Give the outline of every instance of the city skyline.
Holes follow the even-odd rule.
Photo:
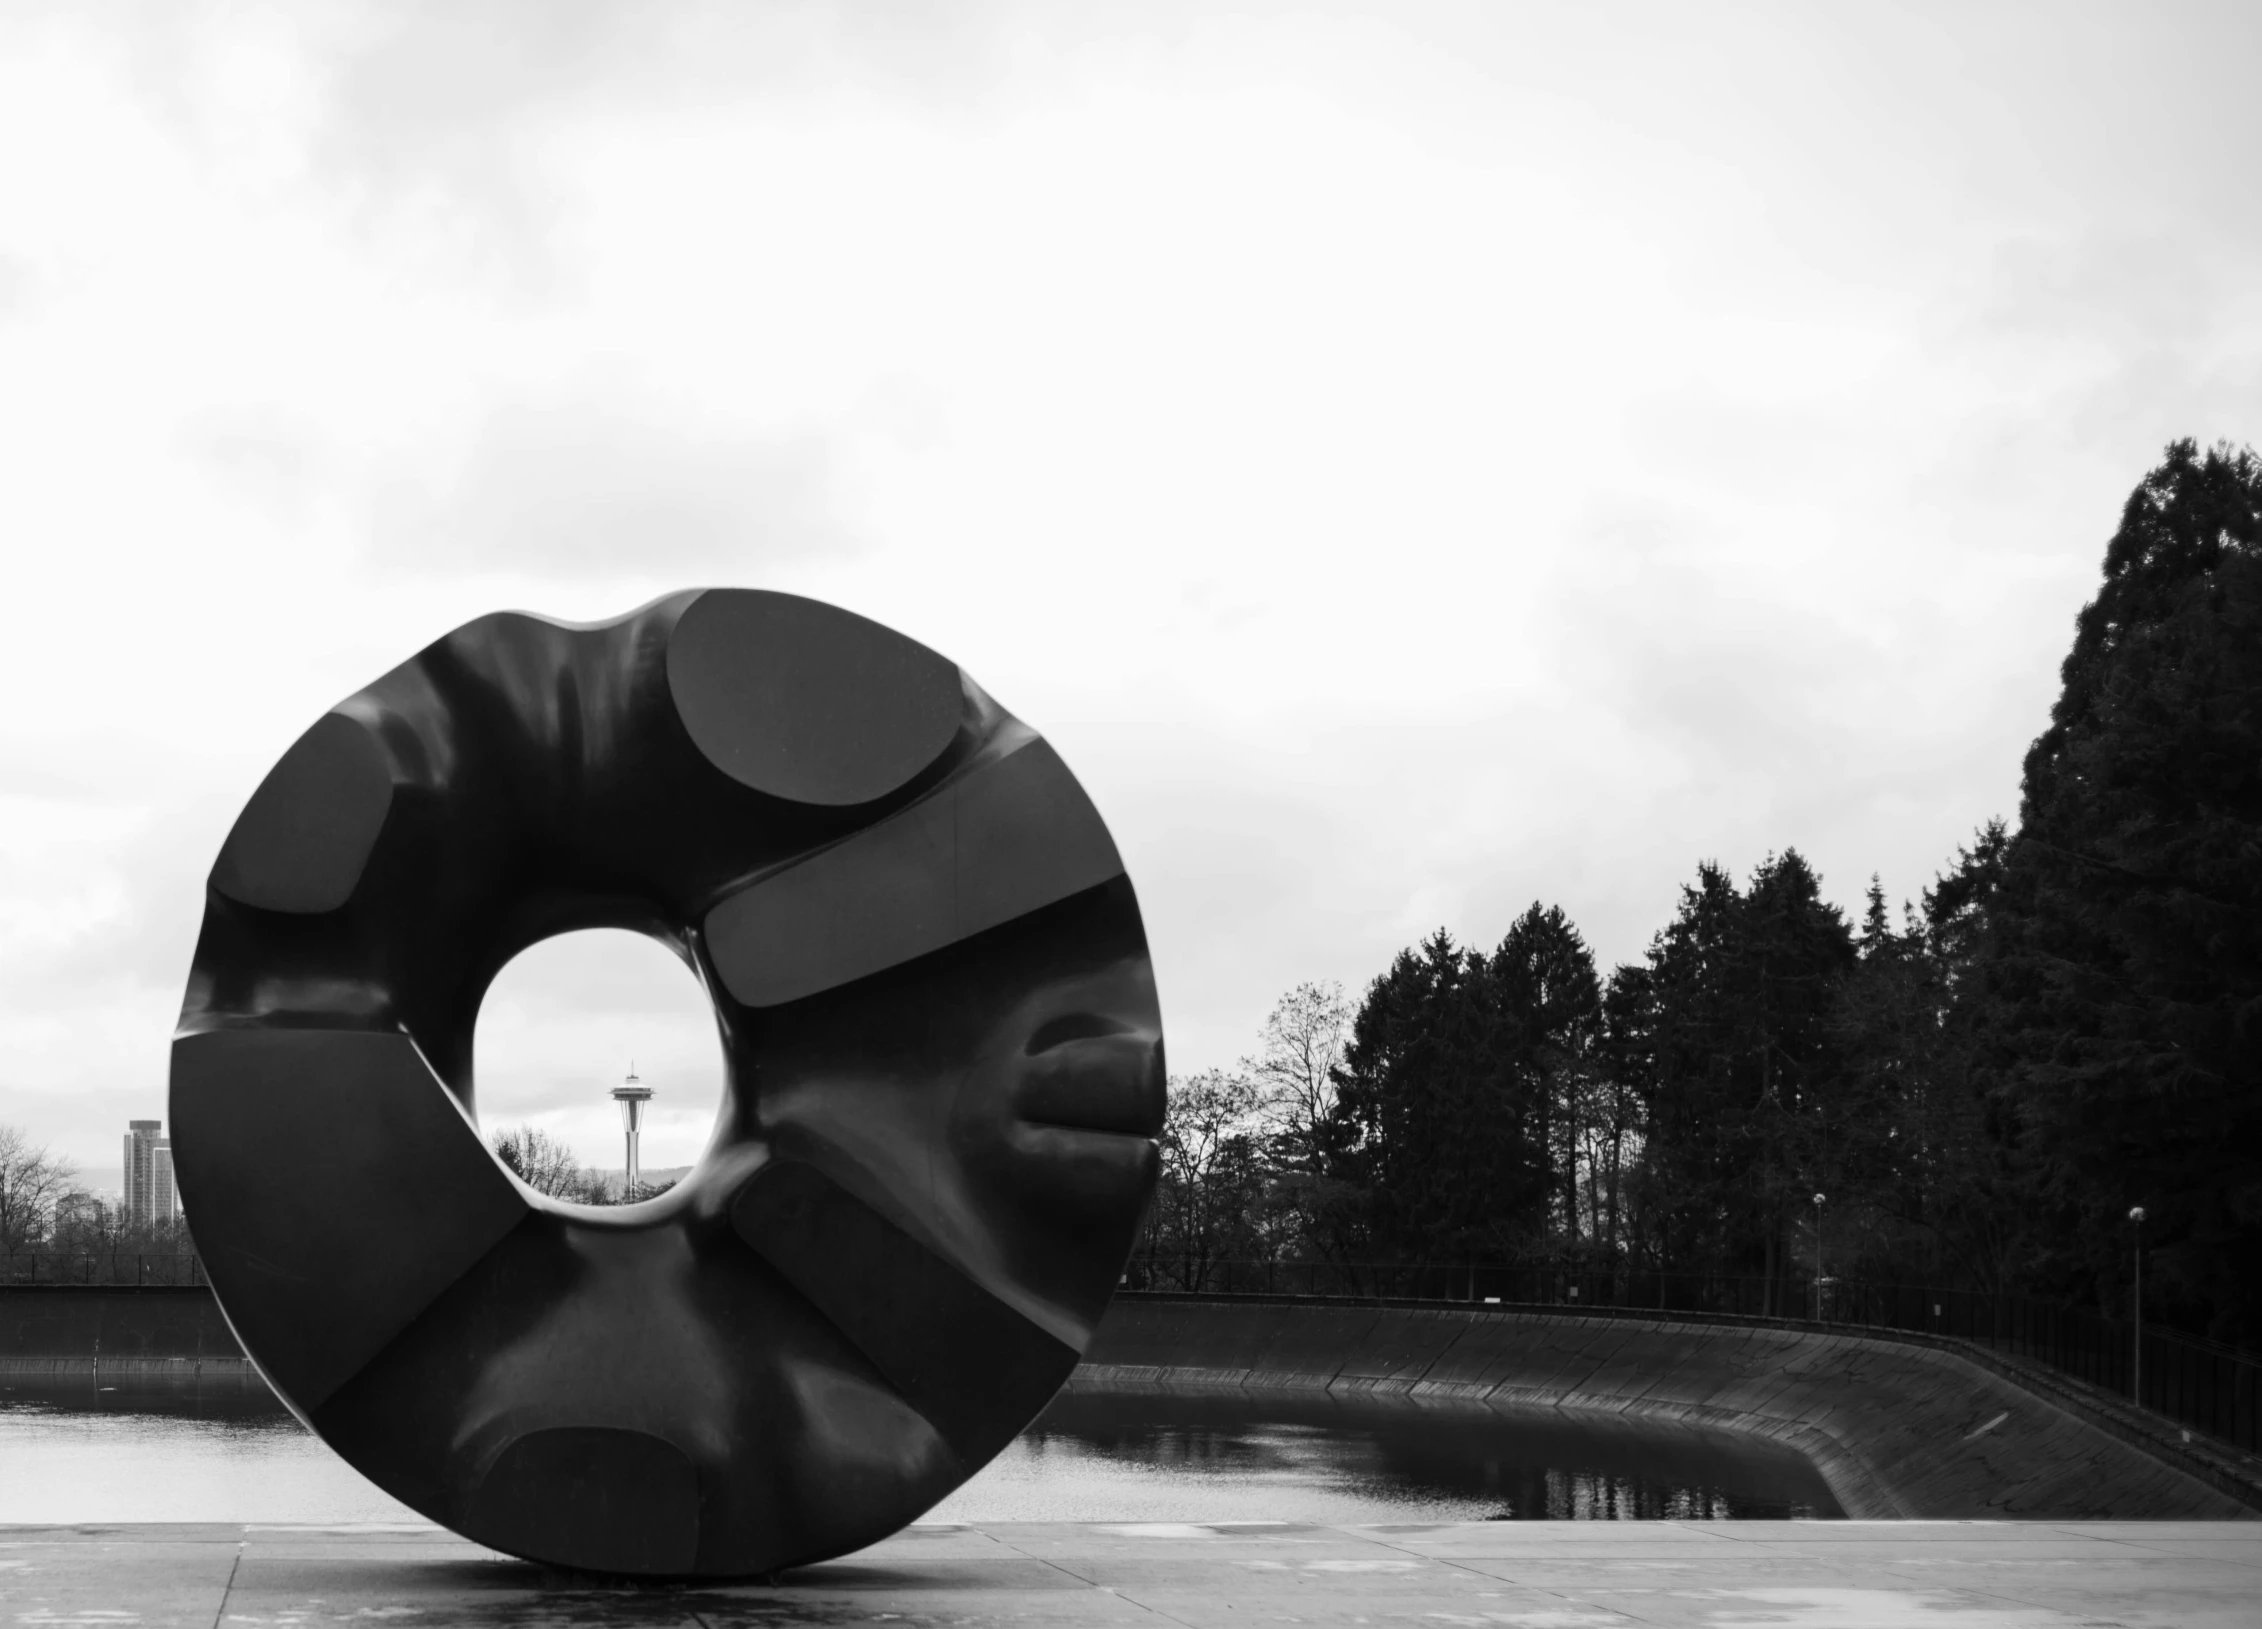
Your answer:
[[[173,1175],[171,1137],[162,1134],[163,1119],[135,1118],[128,1121],[118,1168],[89,1166],[72,1159],[71,1193],[108,1201],[134,1224],[170,1219],[183,1214]],[[482,1129],[487,1136],[529,1126],[561,1140],[595,1175],[625,1177],[627,1166],[607,1162],[621,1154],[621,1076],[616,1076],[576,1100],[571,1083],[549,1083],[543,1099],[547,1104],[508,1120],[485,1114]],[[671,1130],[656,1140],[671,1157],[657,1162],[640,1158],[639,1166],[651,1181],[674,1177],[689,1169],[703,1145],[720,1095],[719,1068],[665,1093],[644,1079],[632,1058],[624,1078],[641,1092],[637,1128],[631,1135],[640,1146],[653,1144],[654,1111],[671,1111]],[[610,1137],[589,1134],[592,1120],[610,1121]]]

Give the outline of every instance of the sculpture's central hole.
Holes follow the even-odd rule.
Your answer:
[[[491,1146],[503,1141],[506,1160],[539,1189],[582,1203],[620,1203],[626,1193],[629,1107],[634,1105],[640,1198],[678,1179],[700,1158],[715,1128],[723,1093],[722,1051],[710,1003],[689,969],[668,948],[636,932],[588,929],[532,945],[505,966],[484,997],[474,1036],[475,1093],[479,1119]]]

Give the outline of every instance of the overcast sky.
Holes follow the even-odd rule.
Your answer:
[[[1636,958],[1704,857],[1746,874],[1771,848],[1799,847],[1850,911],[1875,870],[1894,899],[1916,895],[1982,820],[2015,811],[2018,773],[2124,497],[2171,438],[2262,440],[2261,6],[1242,5],[70,5],[0,10],[0,534],[8,615],[0,738],[0,1119],[113,1172],[124,1120],[163,1112],[166,1057],[212,855],[264,770],[314,716],[455,624],[502,606],[595,619],[694,583],[768,586],[840,602],[942,650],[1055,742],[1110,820],[1147,910],[1175,1071],[1232,1063],[1283,989],[1310,978],[1359,987],[1432,927],[1489,946],[1531,900],[1561,903],[1605,963]],[[703,1139],[716,1065],[702,995],[660,950],[540,946],[505,973],[479,1037],[488,1122],[534,1118],[617,1164],[604,1090],[632,1055],[663,1097],[647,1164],[686,1161]]]

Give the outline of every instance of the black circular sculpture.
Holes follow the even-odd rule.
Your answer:
[[[1006,1445],[1068,1376],[1111,1295],[1155,1179],[1164,1082],[1158,1004],[1134,891],[1101,819],[1052,748],[938,654],[850,612],[779,593],[716,589],[677,594],[613,622],[576,626],[509,612],[469,622],[324,715],[283,755],[240,815],[215,864],[171,1069],[171,1118],[182,1199],[218,1299],[246,1350],[294,1413],[387,1493],[482,1544],[541,1561],[619,1574],[740,1577],[859,1548],[918,1516]],[[473,1119],[472,1027],[496,971],[533,942],[591,926],[639,929],[676,949],[711,993],[725,1058],[725,1103],[703,1160],[665,1195],[613,1209],[538,1195],[491,1155]]]

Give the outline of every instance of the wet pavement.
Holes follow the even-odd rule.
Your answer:
[[[1818,1522],[1315,1523],[924,1523],[852,1557],[787,1573],[774,1585],[614,1587],[503,1558],[430,1526],[132,1525],[0,1528],[0,1625],[433,1625],[565,1626],[820,1624],[1453,1624],[1565,1629],[1654,1624],[1786,1629],[2038,1629],[2149,1625],[2249,1629],[2262,1621],[2262,1523],[1825,1523]]]

